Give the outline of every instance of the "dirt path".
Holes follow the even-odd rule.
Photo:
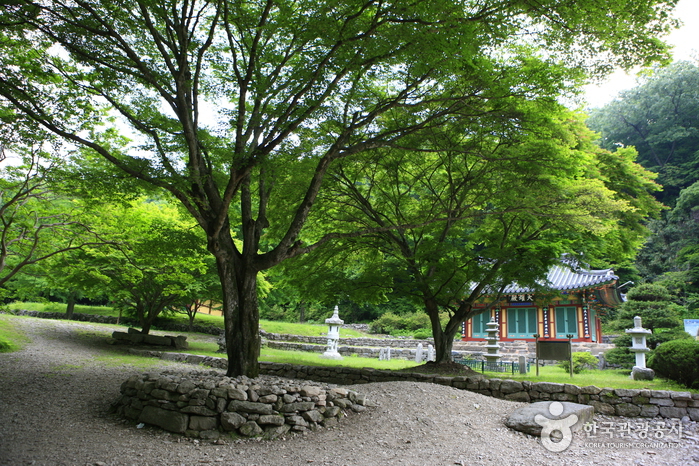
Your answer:
[[[79,323],[28,318],[10,318],[30,336],[32,342],[20,353],[0,354],[0,465],[184,465],[207,464],[244,465],[498,465],[699,465],[699,436],[695,423],[687,423],[683,439],[664,446],[646,447],[636,440],[621,446],[589,446],[588,442],[619,442],[601,437],[589,439],[582,432],[577,434],[570,448],[561,453],[552,453],[543,448],[539,440],[510,430],[503,425],[503,419],[521,404],[491,398],[445,386],[408,382],[379,383],[353,386],[354,390],[365,394],[377,406],[342,420],[339,427],[273,441],[250,440],[215,443],[200,442],[147,427],[141,429],[107,413],[110,403],[118,396],[121,383],[134,373],[153,372],[175,367],[184,372],[200,368],[157,360],[145,360],[151,367],[116,366],[109,363],[105,327]],[[621,418],[604,418],[609,422],[623,422]]]

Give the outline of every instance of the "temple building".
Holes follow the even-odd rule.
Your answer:
[[[601,342],[600,314],[622,303],[622,297],[617,287],[618,278],[611,269],[601,270],[590,270],[562,265],[551,267],[547,275],[546,292],[511,284],[504,289],[500,301],[494,304],[484,302],[477,305],[486,309],[490,304],[490,309],[463,323],[462,334],[462,341],[485,341],[486,333],[486,325],[493,317],[499,325],[499,341],[534,340],[536,333],[543,339],[568,339],[567,335],[572,335],[573,342]]]

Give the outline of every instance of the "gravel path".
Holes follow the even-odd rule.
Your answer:
[[[543,448],[539,440],[507,429],[502,422],[510,412],[522,405],[444,386],[410,382],[395,382],[358,385],[350,388],[366,395],[374,406],[362,413],[349,415],[336,428],[270,441],[251,440],[210,443],[189,439],[146,426],[142,429],[107,413],[110,403],[118,397],[120,384],[134,373],[151,372],[175,368],[182,371],[197,370],[201,368],[155,360],[143,360],[147,367],[114,364],[109,361],[110,348],[106,343],[107,327],[71,322],[8,317],[27,333],[31,341],[22,352],[0,354],[0,465],[189,465],[212,464],[237,465],[498,465],[699,465],[699,431],[695,422],[685,423],[682,439],[668,437],[669,445],[648,447],[633,439],[624,445],[589,446],[589,442],[622,442],[600,436],[589,438],[582,432],[577,433],[571,446],[563,453],[552,453]],[[622,422],[629,419],[596,416],[597,421]]]

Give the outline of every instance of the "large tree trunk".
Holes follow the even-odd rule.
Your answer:
[[[146,307],[142,302],[138,301],[136,304],[136,314],[138,319],[141,326],[141,334],[149,334],[150,328],[152,324],[152,320],[148,318]]]
[[[435,363],[447,363],[453,361],[452,353],[454,338],[460,327],[459,319],[452,317],[443,330],[439,316],[439,307],[435,301],[431,299],[425,299],[426,310],[431,322],[433,336],[435,343]]]
[[[189,322],[188,324],[188,328],[190,332],[193,332],[194,326],[194,321],[198,311],[200,304],[198,300],[195,300],[190,306],[192,307],[187,308],[187,313]]]
[[[237,253],[229,230],[224,228],[217,238],[209,241],[209,248],[215,257],[223,295],[223,310],[228,361],[227,376],[234,377],[241,375],[245,375],[252,378],[259,374],[259,366],[258,362],[260,351],[259,318],[257,295],[257,271]]]
[[[74,310],[76,302],[77,293],[73,291],[70,291],[68,295],[67,301],[66,314],[68,320],[71,320],[73,318]]]
[[[300,305],[299,318],[299,322],[301,323],[305,323],[305,302],[303,301],[301,301]]]

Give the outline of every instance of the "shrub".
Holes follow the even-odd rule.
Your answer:
[[[416,312],[414,313],[408,314],[404,317],[404,321],[405,329],[410,330],[427,329],[431,328],[431,324],[429,316],[423,312]]]
[[[430,318],[425,312],[416,312],[398,315],[392,312],[387,312],[383,314],[377,319],[370,323],[370,329],[371,333],[388,334],[395,336],[407,336],[411,335],[415,338],[424,338],[422,337],[417,337],[415,332],[427,332],[427,337],[432,337],[432,330]],[[445,311],[440,314],[440,321],[443,327],[450,318]]]
[[[370,324],[370,329],[372,333],[383,334],[391,334],[391,333],[405,328],[404,322],[404,318],[388,311]]]
[[[270,306],[260,306],[259,313],[261,319],[266,320],[286,322],[294,322],[296,317],[293,312],[289,312],[286,308],[277,304]]]
[[[596,368],[598,363],[598,359],[590,353],[586,352],[574,352],[572,356],[573,362],[573,373],[578,374],[585,370],[592,369]],[[558,367],[562,368],[569,373],[570,369],[570,361],[567,360],[558,362]]]
[[[635,357],[634,353],[631,353],[628,347],[617,347],[609,350],[604,353],[604,357],[606,362],[614,366],[618,366],[625,369],[631,369],[635,364]]]
[[[649,360],[648,365],[659,375],[677,382],[691,388],[699,388],[699,341],[684,339],[682,340],[675,340],[664,343],[657,347],[653,355]]]
[[[431,338],[432,334],[431,330],[427,329],[418,329],[413,332],[413,338],[418,339],[424,339]]]

